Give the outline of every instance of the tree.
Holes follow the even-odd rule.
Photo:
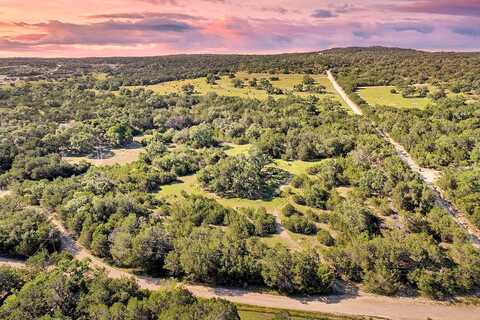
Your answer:
[[[215,85],[217,80],[219,80],[219,77],[215,74],[208,74],[207,77],[207,84]]]
[[[25,207],[21,206],[18,198],[5,199],[0,199],[0,233],[3,237],[0,237],[0,253],[15,256],[24,257],[28,257],[41,250],[45,249],[50,252],[60,248],[60,239],[59,234],[48,221],[45,213],[42,209],[31,207]]]
[[[377,264],[375,268],[367,272],[364,276],[364,281],[367,291],[378,294],[385,295],[394,295],[399,290],[400,286],[398,276],[396,270],[391,270],[387,269],[385,265]]]
[[[324,294],[330,292],[332,288],[334,278],[334,274],[330,267],[322,262],[319,255],[315,251],[308,250],[292,253],[284,246],[278,245],[268,251],[262,261],[262,276],[266,284],[270,287],[277,289],[281,292],[288,293]]]
[[[134,262],[134,258],[132,240],[132,234],[126,230],[119,229],[114,230],[110,235],[111,243],[110,250],[110,254],[115,264],[121,266],[131,266]]]
[[[124,123],[122,124],[117,124],[109,128],[106,133],[106,136],[109,142],[114,146],[121,146],[131,142],[133,138],[132,131],[130,127],[126,124]]]
[[[195,88],[193,84],[189,83],[182,85],[182,92],[187,95],[191,95],[194,94],[195,90]]]
[[[314,185],[307,186],[307,187],[304,192],[304,198],[307,205],[313,207],[323,209],[325,209],[326,205],[326,201],[327,201],[329,197],[329,193],[325,188],[318,184],[312,184]]]
[[[159,271],[163,269],[164,262],[168,253],[172,248],[171,241],[164,229],[159,226],[148,226],[141,229],[140,231],[133,240],[133,246],[134,260],[137,265],[142,267],[149,271]]]
[[[192,127],[189,132],[189,139],[191,140],[193,147],[198,148],[215,146],[217,144],[217,140],[215,139],[213,130],[210,126],[206,125],[201,125],[193,127]]]
[[[243,88],[244,86],[244,82],[240,79],[233,79],[232,82],[233,87],[236,88]]]
[[[416,91],[416,88],[414,86],[408,85],[407,86],[403,88],[402,92],[402,96],[405,98],[409,98],[413,97]]]
[[[365,172],[358,183],[360,188],[365,194],[369,196],[374,195],[378,195],[383,193],[386,179],[381,171],[377,169],[372,169]]]
[[[261,154],[247,156],[241,155],[220,160],[217,164],[205,167],[198,174],[198,179],[204,188],[223,196],[230,197],[239,197],[251,199],[257,199],[270,196],[269,195],[286,177],[286,173],[267,166],[270,161],[265,155]]]
[[[264,281],[267,286],[277,289],[281,292],[288,293],[293,293],[295,289],[293,281],[293,271],[294,263],[291,254],[286,247],[278,245],[272,250],[268,250],[265,256],[262,260],[262,269],[261,273]]]
[[[304,75],[303,80],[303,85],[311,85],[315,84],[315,80],[309,75]]]

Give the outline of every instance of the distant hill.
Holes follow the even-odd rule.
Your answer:
[[[427,53],[421,50],[401,48],[392,47],[374,46],[370,47],[345,47],[333,48],[321,51],[321,53],[334,54],[338,54],[338,53],[342,54],[355,53],[366,52],[371,53],[388,54],[395,53],[410,54]]]

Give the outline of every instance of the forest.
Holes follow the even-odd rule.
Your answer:
[[[90,269],[86,263],[73,260],[68,256],[60,254],[48,257],[40,253],[29,260],[29,267],[25,269],[18,269],[6,267],[0,267],[0,318],[5,319],[93,319],[97,320],[106,319],[216,319],[236,320],[240,319],[235,305],[225,301],[212,299],[208,300],[198,299],[185,289],[166,288],[161,291],[152,292],[141,290],[132,279],[111,279],[101,272]],[[48,271],[44,270],[46,265],[50,266]]]
[[[29,69],[31,78],[0,86],[0,189],[10,192],[0,198],[0,255],[24,259],[41,256],[49,262],[50,272],[1,269],[0,318],[10,319],[42,317],[88,319],[170,319],[172,314],[184,314],[183,319],[216,319],[215,315],[224,314],[226,319],[239,319],[235,306],[224,301],[195,298],[186,290],[177,289],[147,293],[130,280],[113,280],[60,252],[60,232],[48,221],[52,214],[58,217],[77,242],[109,264],[148,275],[210,285],[265,288],[285,294],[333,294],[338,283],[349,283],[374,294],[400,296],[422,296],[439,299],[472,294],[480,287],[480,252],[471,244],[465,231],[436,203],[433,192],[398,156],[393,147],[378,135],[378,129],[390,133],[422,166],[442,171],[439,183],[447,196],[478,227],[480,223],[480,113],[479,102],[466,101],[480,91],[480,79],[474,71],[480,65],[480,54],[430,54],[417,51],[382,48],[351,48],[312,53],[263,56],[232,56],[195,55],[137,58],[46,59],[0,60],[13,76],[18,68]],[[267,99],[221,95],[214,92],[199,94],[193,85],[185,86],[178,92],[159,94],[149,86],[174,80],[199,78],[208,83],[226,75],[237,89],[252,85],[239,77],[237,71],[267,73],[274,89],[279,78],[289,74],[302,74],[301,81],[291,84],[291,90],[267,90]],[[423,110],[370,105],[356,93],[360,86],[393,85],[400,89],[416,84],[427,84],[460,95],[432,97],[432,103]],[[350,96],[360,104],[367,117],[353,116],[339,101],[325,95],[326,88],[310,75],[322,75],[327,68],[333,70]],[[139,157],[126,163],[97,167],[89,161],[137,143],[142,150]],[[54,296],[47,288],[54,283],[61,285],[64,296]],[[44,71],[61,64],[62,75]],[[165,192],[176,185],[182,190],[176,195]],[[75,162],[67,161],[72,157],[83,160]]]

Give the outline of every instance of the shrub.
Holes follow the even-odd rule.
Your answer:
[[[293,201],[297,204],[301,205],[305,205],[306,204],[305,200],[302,196],[298,194],[294,194],[292,197]]]
[[[317,230],[315,223],[311,221],[307,218],[302,216],[295,215],[288,218],[283,219],[282,223],[288,230],[292,232],[297,233],[308,235],[316,234]]]
[[[286,217],[290,217],[294,215],[298,214],[298,212],[294,206],[290,204],[288,204],[284,206],[281,211],[284,216]]]
[[[317,238],[320,243],[326,246],[332,246],[335,244],[335,240],[334,239],[330,234],[329,232],[323,229],[319,229],[317,233]]]

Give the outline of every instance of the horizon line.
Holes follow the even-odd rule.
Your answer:
[[[157,57],[180,56],[207,55],[220,56],[262,56],[296,54],[314,54],[332,50],[345,49],[372,49],[376,48],[387,49],[408,50],[426,53],[460,53],[471,54],[480,53],[480,48],[464,50],[458,49],[425,49],[402,47],[375,45],[369,46],[355,46],[333,47],[319,50],[309,51],[281,51],[268,53],[268,52],[263,53],[259,52],[254,53],[244,52],[236,52],[214,53],[206,51],[207,52],[177,53],[142,55],[109,55],[87,56],[89,55],[72,57],[60,56],[2,56],[0,54],[0,60],[11,59],[82,59],[105,58],[146,58]]]

